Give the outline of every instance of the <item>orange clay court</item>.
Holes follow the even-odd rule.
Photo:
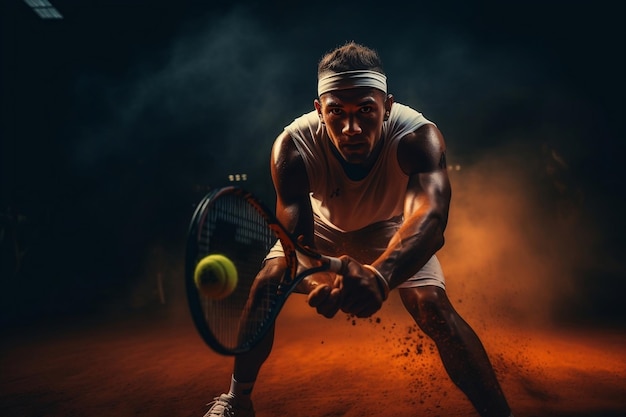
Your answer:
[[[175,317],[159,315],[68,325],[48,325],[24,329],[2,340],[0,368],[0,416],[9,417],[75,416],[160,417],[201,417],[206,410],[205,403],[228,387],[231,361],[210,351],[203,343],[183,311]],[[395,296],[373,319],[353,321],[344,315],[329,321],[310,313],[302,296],[292,297],[280,319],[274,351],[262,371],[254,395],[257,416],[323,417],[340,416],[450,416],[467,417],[476,415],[468,402],[446,377],[433,344],[416,329]],[[475,323],[517,416],[548,417],[614,417],[626,415],[626,335],[612,332],[551,331],[528,328],[486,328],[484,323]]]

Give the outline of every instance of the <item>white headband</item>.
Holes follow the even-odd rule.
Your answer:
[[[356,70],[354,71],[348,71],[330,74],[319,79],[318,84],[318,97],[325,93],[330,91],[360,87],[372,87],[381,90],[385,93],[387,93],[387,89],[386,76],[379,72],[368,70]]]

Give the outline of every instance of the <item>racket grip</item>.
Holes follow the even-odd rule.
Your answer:
[[[334,257],[326,257],[326,259],[329,263],[329,270],[333,272],[338,273],[342,270],[344,265],[342,261],[338,258]]]

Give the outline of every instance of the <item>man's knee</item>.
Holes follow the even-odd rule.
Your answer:
[[[422,330],[431,336],[443,333],[450,334],[453,330],[457,314],[451,305],[448,299],[444,289],[436,286],[422,286],[424,287],[406,288],[402,288],[400,291],[401,298],[405,306]]]

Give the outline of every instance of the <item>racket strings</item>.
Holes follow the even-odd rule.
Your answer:
[[[263,260],[275,241],[276,237],[259,211],[238,195],[225,195],[215,200],[210,206],[200,230],[198,260],[211,253],[221,253],[232,260],[238,270],[238,283],[234,292],[223,300],[214,300],[199,296],[207,327],[219,344],[231,350],[242,348],[260,334],[265,323],[269,321],[276,302],[276,285],[260,281],[255,285],[257,275],[261,268]]]

